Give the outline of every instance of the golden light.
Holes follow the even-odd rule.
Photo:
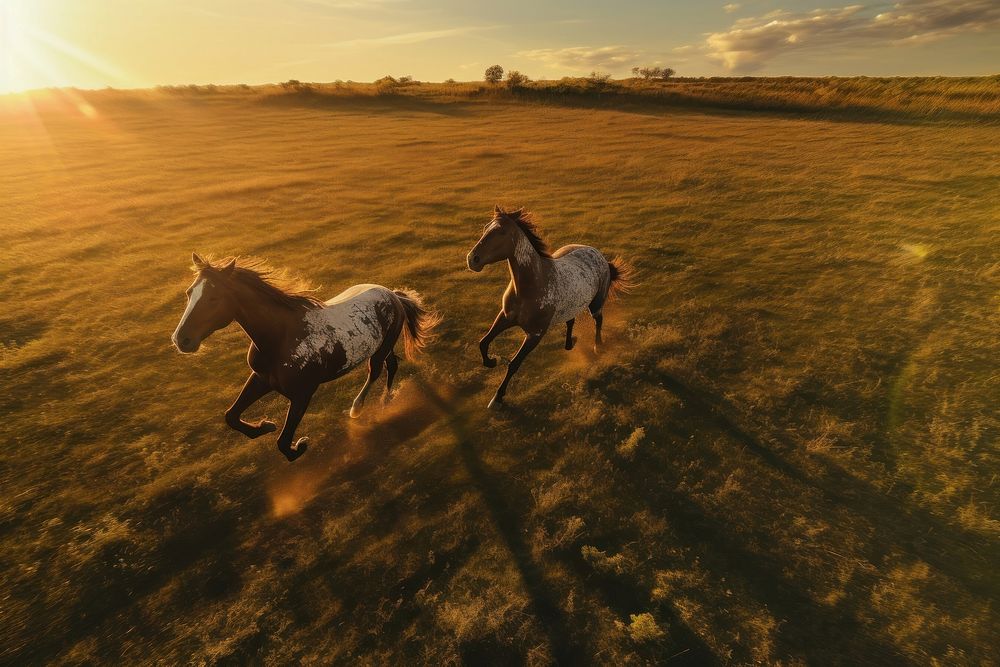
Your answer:
[[[47,29],[48,18],[44,12],[45,4],[26,0],[0,0],[0,94],[50,87],[63,87],[79,85],[81,81],[101,81],[103,85],[128,84],[129,78],[122,71],[93,54],[60,37]]]
[[[37,29],[34,25],[34,19],[38,9],[21,0],[0,0],[0,93],[14,92],[51,85],[49,81],[55,73],[55,67],[34,36]]]

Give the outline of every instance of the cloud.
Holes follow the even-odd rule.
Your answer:
[[[723,9],[727,13],[733,13],[739,10],[743,6],[739,3],[731,3],[724,5]]]
[[[298,4],[325,9],[380,9],[406,2],[406,0],[298,0]]]
[[[890,9],[880,13],[869,12],[863,4],[805,12],[775,11],[761,17],[738,19],[727,31],[708,34],[703,48],[709,56],[733,71],[754,71],[775,57],[789,52],[814,48],[826,48],[857,45],[895,45],[919,43],[959,34],[1000,27],[1000,3],[995,0],[901,0]]]
[[[642,53],[624,46],[589,47],[579,46],[554,49],[550,48],[528,50],[517,52],[517,56],[539,61],[550,67],[574,71],[584,71],[600,68],[616,70],[627,68],[636,63],[642,58]]]
[[[494,29],[502,26],[468,26],[425,31],[417,31],[388,35],[372,38],[361,38],[331,43],[326,46],[341,48],[352,48],[370,46],[402,45],[415,44],[443,38],[465,35],[474,32]]]

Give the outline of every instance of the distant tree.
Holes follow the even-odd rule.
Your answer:
[[[405,85],[409,84],[414,83],[413,77],[409,75],[405,75],[398,78],[398,84]]]
[[[642,78],[646,80],[652,80],[656,79],[665,80],[673,76],[676,72],[672,68],[650,67],[634,67],[631,69],[633,76]]]
[[[511,90],[519,88],[530,82],[530,78],[526,75],[516,70],[513,70],[507,73],[506,81],[507,85]]]
[[[504,69],[499,65],[492,65],[485,70],[484,76],[484,80],[489,83],[494,84],[499,83],[502,79],[504,75]]]
[[[449,78],[444,81],[445,84],[449,84],[449,85],[457,83],[455,82],[457,81],[453,78]]]

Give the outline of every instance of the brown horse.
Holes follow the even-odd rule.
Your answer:
[[[292,462],[306,451],[308,437],[293,442],[295,431],[319,385],[341,376],[368,359],[368,376],[349,413],[356,418],[375,379],[386,369],[386,401],[399,363],[393,350],[402,332],[407,359],[424,347],[441,318],[425,309],[418,293],[368,284],[356,285],[323,303],[306,292],[282,289],[273,280],[270,272],[255,264],[239,266],[235,259],[212,264],[193,253],[195,280],[187,291],[187,306],[171,339],[180,353],[194,353],[206,337],[236,321],[252,340],[247,357],[251,372],[238,398],[225,414],[226,424],[252,439],[277,430],[272,421],[244,422],[240,416],[251,405],[274,390],[289,399],[290,405],[277,442],[279,450]]]
[[[615,291],[628,291],[632,284],[630,267],[619,259],[609,261],[595,248],[582,245],[567,245],[550,254],[531,219],[531,215],[522,209],[510,213],[497,206],[479,241],[467,255],[468,268],[479,273],[486,265],[504,260],[508,262],[511,280],[502,298],[502,307],[493,324],[479,344],[484,366],[492,368],[497,365],[496,359],[489,357],[489,346],[501,332],[518,325],[526,334],[521,346],[508,366],[506,374],[488,407],[501,407],[510,380],[526,357],[538,344],[551,325],[565,322],[567,327],[565,349],[572,350],[576,340],[572,333],[576,316],[587,308],[594,318],[596,326],[595,348],[602,343],[603,306]]]

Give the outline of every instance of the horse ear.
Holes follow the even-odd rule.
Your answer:
[[[206,267],[207,263],[196,253],[192,253],[192,261],[195,267],[200,270]]]
[[[494,213],[494,215],[498,216],[502,216],[506,214],[504,210],[499,204],[495,204]]]
[[[219,269],[221,273],[226,274],[230,274],[235,269],[236,263],[236,258],[233,258],[224,266]]]

